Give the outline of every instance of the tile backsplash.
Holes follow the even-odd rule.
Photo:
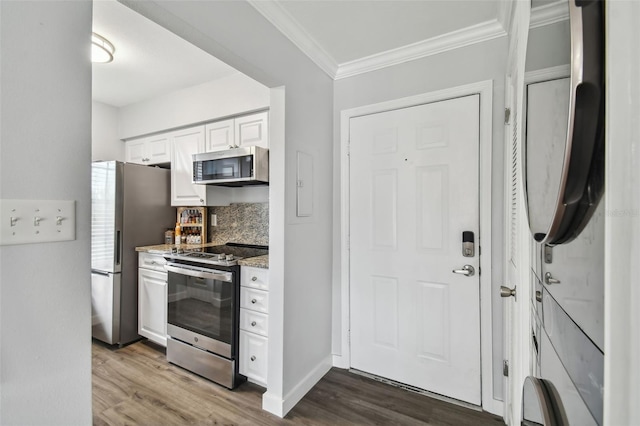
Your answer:
[[[217,218],[217,226],[209,226],[209,242],[217,244],[224,244],[228,242],[261,245],[268,245],[269,239],[269,203],[235,203],[228,206],[222,206],[208,207],[210,217],[214,213]]]

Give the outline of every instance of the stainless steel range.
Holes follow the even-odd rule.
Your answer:
[[[168,261],[165,267],[168,272],[168,304],[167,319],[168,325],[167,360],[233,390],[244,378],[238,374],[238,366],[240,271],[237,261],[246,258],[268,254],[268,247],[229,243],[225,245],[191,249],[179,250],[163,255]]]

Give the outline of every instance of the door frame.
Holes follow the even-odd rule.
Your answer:
[[[354,108],[341,111],[340,134],[340,157],[341,161],[340,182],[341,212],[340,247],[341,264],[339,277],[341,309],[340,315],[341,319],[340,333],[341,353],[334,355],[334,366],[342,368],[350,368],[350,302],[349,298],[350,244],[350,197],[349,193],[350,179],[349,147],[350,119],[360,116],[389,111],[476,94],[480,94],[479,153],[480,234],[479,239],[483,253],[480,257],[480,269],[485,272],[480,275],[480,315],[481,397],[483,409],[497,415],[503,415],[503,402],[493,398],[493,369],[492,296],[491,275],[492,267],[491,244],[492,240],[491,225],[492,215],[491,192],[492,188],[493,90],[493,80],[479,82]]]

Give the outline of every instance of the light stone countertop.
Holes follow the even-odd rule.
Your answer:
[[[243,259],[238,261],[238,265],[245,266],[267,269],[269,268],[269,255],[265,255],[261,256],[253,257]]]

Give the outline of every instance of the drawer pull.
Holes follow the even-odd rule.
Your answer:
[[[255,356],[251,356],[250,360],[251,358],[251,361],[255,361],[256,359],[256,357]]]
[[[251,280],[255,282],[256,280],[257,282],[257,277],[255,276],[253,276]]]
[[[252,321],[251,324],[251,326],[255,327],[257,324],[257,322],[256,321]]]
[[[251,302],[252,304],[256,304],[257,302],[257,300],[256,299],[252,299]]]

